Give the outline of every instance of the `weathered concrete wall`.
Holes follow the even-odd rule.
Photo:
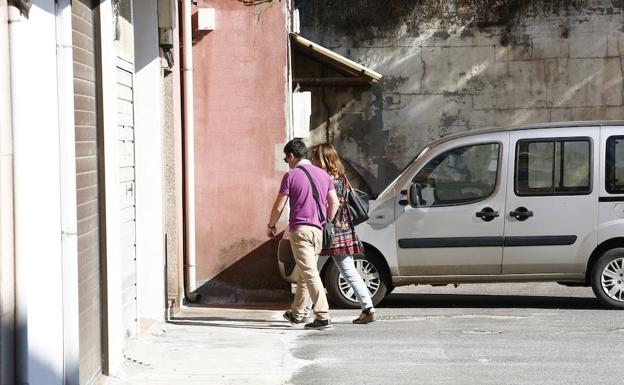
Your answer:
[[[184,296],[183,257],[183,189],[182,134],[181,87],[180,50],[172,49],[174,64],[171,69],[163,69],[161,98],[163,109],[162,123],[163,141],[163,151],[164,223],[164,227],[166,238],[166,277],[168,306],[172,306],[174,311],[179,309],[180,304],[179,300]],[[179,47],[179,25],[174,31],[174,47]]]
[[[623,1],[588,1],[566,2],[540,1],[467,1],[464,8],[443,7],[432,11],[424,1],[388,3],[371,0],[346,0],[342,2],[308,2],[300,9],[303,35],[383,74],[384,78],[380,84],[369,89],[313,88],[313,136],[315,142],[330,140],[337,146],[343,156],[363,178],[373,192],[379,193],[426,143],[447,133],[486,127],[536,122],[609,119],[623,119],[624,26]]]
[[[180,117],[179,104],[174,104],[176,90],[174,85],[179,84],[179,75],[176,69],[176,73],[165,71],[162,82],[163,90],[162,98],[164,111],[163,116],[163,124],[164,194],[165,221],[164,226],[166,235],[167,301],[179,299],[179,274],[183,273],[178,267],[182,240],[179,236],[180,225],[178,215],[181,211],[182,201],[181,191],[178,190],[179,179],[181,175],[181,162],[176,148],[180,145],[180,141],[176,139],[176,132],[180,132],[179,125],[175,117]]]
[[[275,242],[269,242],[265,232],[268,216],[283,174],[277,167],[276,147],[286,142],[287,54],[286,3],[278,1],[262,2],[222,0],[198,1],[198,5],[216,9],[216,27],[193,46],[194,85],[196,196],[196,237],[197,277],[200,282],[209,280],[209,290],[202,291],[204,300],[219,294],[232,294],[232,290],[283,289],[288,287],[278,274]]]

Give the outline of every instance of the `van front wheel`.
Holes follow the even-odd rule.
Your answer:
[[[378,257],[374,255],[356,255],[354,258],[354,264],[356,269],[362,278],[371,296],[372,301],[375,306],[385,297],[388,289],[387,283],[388,279],[385,272],[384,267]],[[336,261],[330,260],[324,275],[324,282],[328,295],[330,301],[336,306],[350,308],[359,308],[360,304],[351,285],[343,276],[340,272],[335,262]]]
[[[624,248],[618,248],[607,251],[597,260],[592,269],[591,274],[591,278],[592,288],[597,298],[605,305],[612,308],[624,309]]]

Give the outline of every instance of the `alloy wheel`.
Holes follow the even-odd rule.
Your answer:
[[[365,284],[369,291],[371,298],[376,294],[379,289],[381,282],[380,274],[375,265],[364,259],[354,259],[355,268],[363,279]],[[338,285],[341,295],[348,300],[355,303],[359,303],[354,291],[348,281],[344,278],[342,274],[339,274],[338,279]]]
[[[624,302],[624,258],[616,258],[605,266],[601,274],[601,282],[602,288],[607,295],[612,299],[619,302]]]

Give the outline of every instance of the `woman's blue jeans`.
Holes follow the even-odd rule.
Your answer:
[[[373,303],[368,289],[364,281],[355,267],[354,258],[350,255],[346,256],[336,256],[332,257],[333,260],[343,277],[349,284],[353,290],[355,295],[359,302],[362,310],[373,307]],[[311,310],[313,305],[311,299],[306,308],[306,314],[311,314]]]
[[[356,269],[353,256],[349,255],[350,256],[336,256],[332,258],[344,278],[350,285],[353,290],[356,297],[360,303],[362,310],[373,307],[373,303],[369,291],[360,274]]]

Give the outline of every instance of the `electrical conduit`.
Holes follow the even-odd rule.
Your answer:
[[[13,155],[11,109],[11,92],[9,30],[8,0],[0,0],[0,75],[4,78],[0,83],[0,215],[0,365],[0,385],[7,385],[15,383],[15,338],[15,267],[13,205]]]
[[[182,44],[183,52],[183,97],[184,103],[183,116],[185,159],[185,191],[185,237],[186,241],[185,282],[185,296],[191,303],[199,300],[199,295],[193,292],[196,288],[196,261],[195,238],[195,182],[194,130],[193,95],[193,70],[192,39],[191,0],[183,0],[183,40]]]

